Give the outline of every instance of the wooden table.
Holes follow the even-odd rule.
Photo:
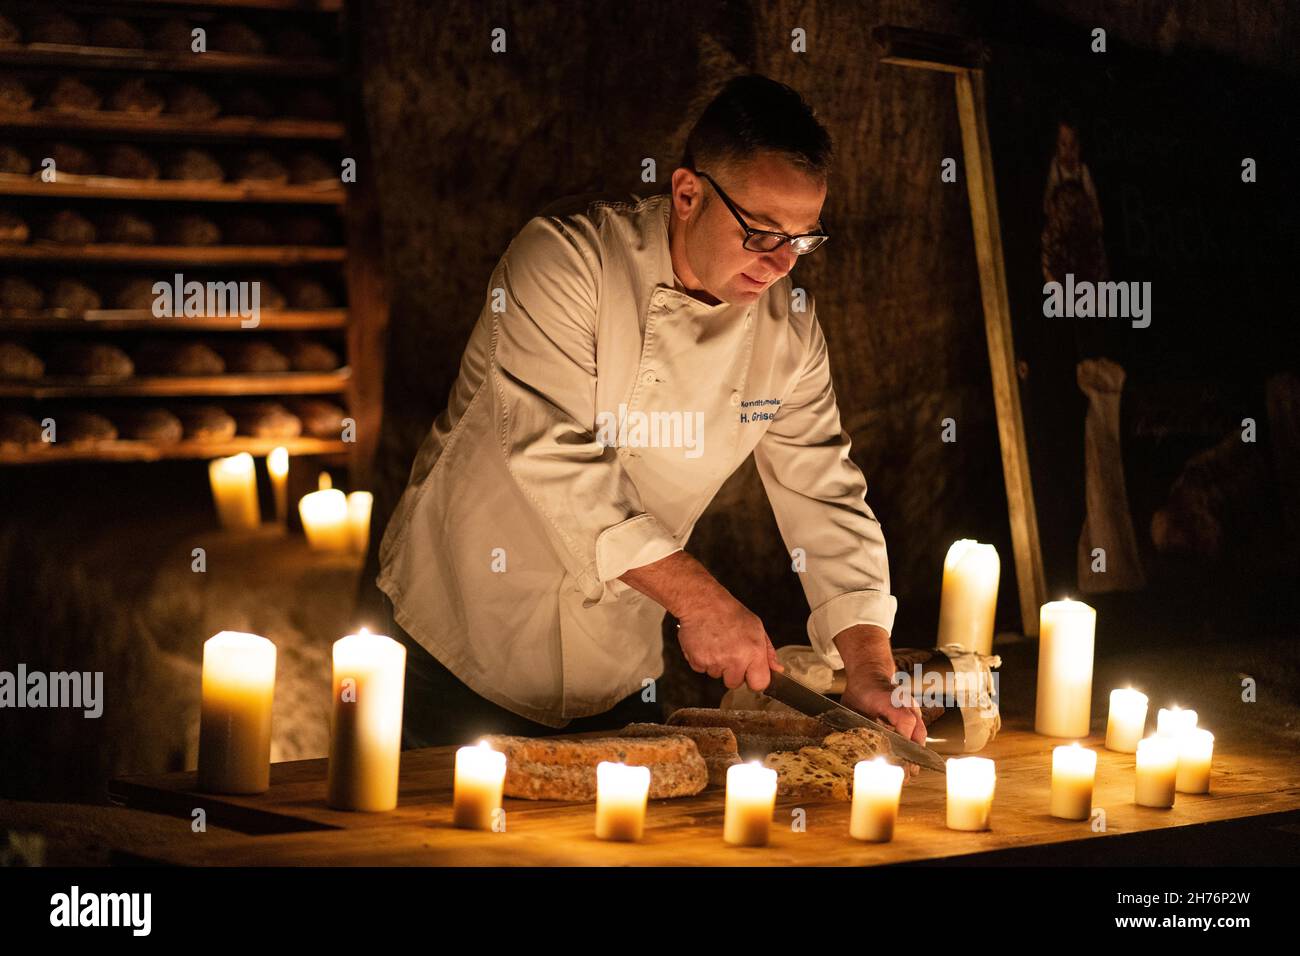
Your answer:
[[[1290,751],[1244,737],[1219,736],[1210,795],[1178,794],[1174,809],[1139,808],[1133,804],[1134,756],[1104,750],[1104,727],[1094,723],[1094,735],[1085,743],[1099,753],[1094,807],[1105,810],[1105,831],[1095,831],[1089,822],[1065,822],[1048,816],[1051,748],[1063,741],[1037,736],[1026,726],[1009,725],[980,755],[996,759],[998,779],[990,830],[979,834],[946,830],[944,778],[927,770],[905,784],[895,840],[883,845],[863,844],[848,837],[849,804],[832,801],[778,799],[770,846],[738,849],[722,843],[723,790],[712,786],[694,797],[650,801],[644,840],[637,844],[608,843],[593,837],[593,804],[505,799],[505,832],[464,831],[450,825],[454,746],[404,752],[398,809],[387,814],[332,811],[325,803],[327,760],[319,759],[273,764],[269,792],[254,796],[217,796],[197,793],[195,772],[117,779],[109,785],[113,799],[134,808],[191,817],[201,807],[209,823],[242,832],[236,836],[196,833],[164,845],[134,848],[128,859],[183,865],[685,866],[856,866],[950,860],[972,854],[1064,846],[1183,827],[1190,842],[1216,822],[1300,811],[1300,765]],[[799,808],[807,815],[802,833],[791,827]]]

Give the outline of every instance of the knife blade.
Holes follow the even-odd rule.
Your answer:
[[[770,684],[762,693],[809,716],[819,718],[838,730],[857,728],[869,728],[884,735],[891,745],[896,755],[931,770],[946,774],[946,763],[937,753],[906,738],[884,725],[836,702],[783,673],[772,671]]]

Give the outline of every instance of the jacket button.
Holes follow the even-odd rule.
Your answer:
[[[641,379],[644,384],[654,384],[656,380],[656,375],[653,369],[647,369],[642,374]]]
[[[732,393],[730,399],[730,403],[734,406],[739,406],[741,399],[740,392],[736,391]]]

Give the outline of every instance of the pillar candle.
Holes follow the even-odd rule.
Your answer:
[[[1113,689],[1110,695],[1110,702],[1105,746],[1109,750],[1126,753],[1135,753],[1138,742],[1143,737],[1148,706],[1148,697],[1135,689]]]
[[[276,668],[276,648],[272,642],[261,636],[246,633],[223,631],[206,640],[203,651],[198,786],[200,790],[215,793],[243,794],[264,792],[269,786],[272,705]]]
[[[1040,629],[1035,731],[1041,735],[1061,737],[1087,737],[1090,732],[1090,707],[1096,612],[1088,604],[1067,600],[1044,604],[1040,611]]]
[[[968,539],[961,539],[951,545],[944,563],[939,628],[938,646],[957,644],[981,654],[991,654],[995,611],[1000,572],[1000,561],[995,547]]]
[[[988,829],[996,777],[994,762],[988,758],[974,757],[950,758],[946,761],[947,803],[946,824],[948,828],[956,830],[976,831]]]
[[[386,636],[371,634],[364,629],[333,643],[333,696],[328,774],[328,803],[336,809],[367,811],[389,811],[397,806],[406,647]]]
[[[1178,742],[1175,738],[1157,736],[1145,738],[1139,742],[1136,753],[1136,770],[1135,803],[1140,806],[1160,808],[1168,808],[1174,805],[1178,754]]]
[[[1050,814],[1054,817],[1070,820],[1085,820],[1090,817],[1097,761],[1097,752],[1082,747],[1076,742],[1069,746],[1058,746],[1053,749]]]
[[[230,457],[213,459],[209,464],[209,474],[211,490],[221,525],[228,530],[253,530],[260,526],[260,511],[257,490],[254,458],[245,451]]]
[[[1198,717],[1197,712],[1189,709],[1185,710],[1175,706],[1168,709],[1159,709],[1157,717],[1157,736],[1174,738],[1178,738],[1197,727]]]
[[[367,551],[368,547],[373,496],[369,491],[355,491],[347,495],[348,523],[352,550],[364,555]]]
[[[351,546],[351,539],[348,523],[348,507],[346,498],[342,491],[331,487],[328,473],[322,472],[319,481],[319,490],[303,496],[299,504],[300,518],[310,546],[314,550],[337,551],[348,551]]]
[[[777,787],[777,772],[756,762],[737,764],[728,767],[724,819],[724,841],[730,844],[744,846],[762,846],[768,843]]]
[[[275,520],[282,525],[287,524],[288,513],[287,496],[287,480],[289,465],[289,457],[287,449],[281,446],[273,449],[267,457],[267,468],[272,487],[275,507]]]
[[[458,748],[455,760],[453,822],[456,827],[485,830],[492,829],[494,811],[501,807],[506,765],[505,754],[495,751],[484,741],[477,746]]]
[[[628,765],[603,760],[597,766],[597,788],[595,834],[600,840],[635,841],[642,839],[651,773],[649,767]]]
[[[859,840],[874,842],[887,842],[892,839],[896,822],[904,776],[903,767],[888,763],[882,756],[869,761],[863,760],[855,764],[850,826],[850,835]]]
[[[1209,792],[1210,774],[1214,744],[1214,735],[1207,730],[1197,728],[1189,730],[1177,739],[1178,755],[1176,778],[1176,790],[1185,793],[1205,793]]]

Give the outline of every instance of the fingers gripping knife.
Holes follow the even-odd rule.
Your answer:
[[[809,716],[817,717],[838,730],[867,728],[884,735],[891,745],[895,755],[925,768],[942,773],[946,771],[945,762],[937,753],[902,736],[886,726],[838,703],[780,672],[772,671],[770,684],[762,693]]]

